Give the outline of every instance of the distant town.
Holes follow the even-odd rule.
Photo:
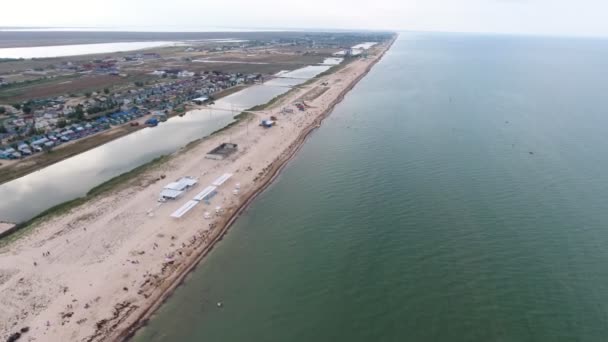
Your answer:
[[[129,124],[133,127],[141,125],[154,126],[171,116],[183,114],[189,105],[204,105],[243,87],[264,81],[277,72],[322,62],[324,58],[358,56],[364,51],[356,45],[377,37],[364,34],[302,34],[292,37],[270,37],[248,40],[234,40],[169,47],[130,53],[116,53],[68,58],[0,59],[0,159],[17,160],[44,151],[49,152],[58,146],[116,127]]]
[[[148,114],[154,117],[146,122],[151,126],[156,125],[158,121],[163,121],[172,113],[183,113],[185,104],[191,102],[200,105],[214,100],[212,95],[231,87],[255,83],[262,80],[262,74],[223,73],[218,71],[193,72],[175,69],[153,71],[155,76],[159,76],[161,80],[147,83],[135,82],[132,87],[116,90],[105,88],[98,92],[86,92],[83,97],[74,94],[31,100],[9,106],[1,106],[0,113],[8,117],[0,127],[0,138],[5,146],[0,153],[0,159],[16,159],[49,149],[68,141],[79,139],[115,126],[124,124]],[[97,63],[91,63],[86,66],[95,65],[95,71],[115,72],[116,64],[116,60],[104,60]]]

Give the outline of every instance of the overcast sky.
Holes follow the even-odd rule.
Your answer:
[[[200,29],[208,27],[255,28],[313,28],[406,30],[515,33],[561,35],[581,35],[608,36],[608,0],[304,0],[107,0],[89,1],[77,0],[2,0],[3,19],[0,26],[118,26],[167,28],[171,26],[186,29]]]

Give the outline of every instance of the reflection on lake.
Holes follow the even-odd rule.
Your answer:
[[[285,73],[279,78],[269,81],[262,85],[255,85],[219,100],[209,109],[191,111],[183,117],[174,117],[154,128],[146,128],[123,137],[10,182],[0,185],[0,198],[7,199],[0,202],[0,221],[19,222],[26,220],[53,206],[83,195],[92,188],[114,177],[152,160],[159,156],[171,153],[192,141],[206,136],[230,123],[237,112],[269,101],[273,98],[288,91],[290,86],[300,84],[322,72],[328,70],[331,66],[311,66]]]

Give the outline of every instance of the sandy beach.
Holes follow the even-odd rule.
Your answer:
[[[367,73],[389,47],[390,42],[372,48],[368,57],[355,60],[340,70],[295,89],[265,110],[254,113],[237,124],[177,152],[167,161],[148,170],[135,181],[77,207],[62,215],[50,218],[38,224],[23,237],[0,248],[0,338],[6,340],[10,335],[27,327],[19,341],[121,341],[132,335],[161,304],[224,235],[232,223],[254,198],[272,182],[308,137],[354,85]],[[169,216],[224,173],[234,174],[229,180],[218,188],[218,194],[207,203],[201,203],[178,220]],[[197,177],[198,184],[180,198],[162,203],[157,201],[164,185],[185,176]],[[225,142],[238,143],[238,152],[223,160],[205,159],[206,152]],[[276,126],[269,128],[259,127],[259,122],[272,116],[277,118]],[[306,111],[299,111],[294,104],[305,101]],[[187,115],[206,115],[202,112],[193,111]],[[210,218],[204,219],[205,212],[210,212]],[[294,113],[287,113],[284,108],[292,109]],[[216,215],[218,205],[223,210]]]

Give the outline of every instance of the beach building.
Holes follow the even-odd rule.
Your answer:
[[[238,146],[237,144],[229,143],[222,143],[222,144],[215,148],[206,154],[205,158],[207,159],[222,160],[226,158],[234,153],[238,150]]]
[[[192,100],[196,105],[201,105],[205,103],[209,100],[209,97],[205,96],[201,96],[201,97],[196,98]]]
[[[191,177],[184,177],[176,181],[168,184],[163,188],[160,194],[160,200],[175,199],[181,196],[185,192],[196,185],[198,182],[195,178]]]

